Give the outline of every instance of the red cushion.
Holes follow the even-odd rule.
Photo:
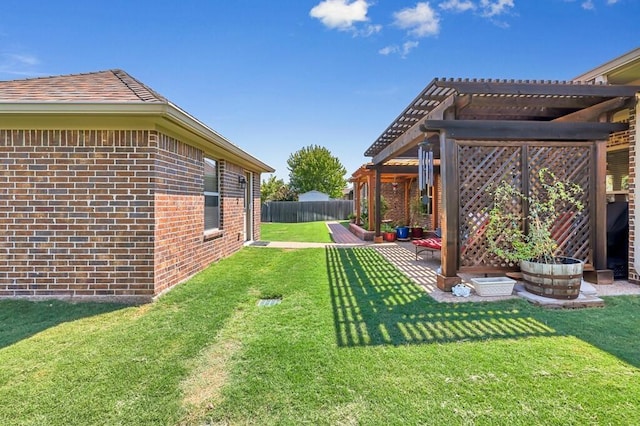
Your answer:
[[[441,240],[440,238],[428,238],[426,239],[416,240],[412,241],[413,244],[417,246],[435,249],[437,250],[441,250],[442,245]]]

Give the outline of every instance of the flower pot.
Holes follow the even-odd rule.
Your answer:
[[[383,242],[383,236],[381,235],[379,236],[374,236],[374,243],[378,244]]]
[[[480,296],[507,296],[512,294],[514,286],[516,282],[515,280],[505,277],[489,277],[485,278],[471,278],[476,293]]]
[[[424,234],[423,229],[422,227],[411,227],[410,232],[411,230],[411,238],[414,239],[422,239]]]
[[[537,295],[557,299],[575,299],[579,296],[584,264],[578,259],[567,257],[556,257],[558,263],[552,264],[527,261],[521,261],[520,266],[526,290]]]
[[[390,242],[394,242],[396,239],[396,233],[394,232],[384,232],[382,233],[384,240],[385,241]]]
[[[402,227],[397,227],[396,229],[397,239],[400,240],[408,240],[409,238],[409,227],[404,226]]]

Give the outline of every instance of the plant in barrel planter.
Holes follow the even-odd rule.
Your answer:
[[[583,191],[581,187],[573,183],[559,180],[550,170],[543,168],[538,173],[537,192],[525,195],[512,185],[504,181],[492,190],[493,206],[490,211],[486,234],[489,250],[505,261],[519,264],[527,291],[541,296],[559,299],[574,299],[578,297],[582,278],[583,262],[577,259],[557,255],[558,243],[555,238],[560,228],[567,226],[575,214],[583,210],[583,205],[579,198]],[[528,206],[527,216],[523,217],[522,210],[524,205]]]

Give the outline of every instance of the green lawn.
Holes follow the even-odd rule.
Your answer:
[[[316,222],[292,223],[261,223],[261,240],[266,241],[293,242],[310,242],[327,243],[332,242],[331,237],[325,222],[320,221]]]
[[[168,293],[155,303],[139,307],[94,304],[70,305],[59,302],[0,301],[0,424],[322,424],[576,424],[640,424],[640,353],[637,349],[640,305],[639,297],[606,298],[606,308],[558,311],[539,309],[519,300],[477,304],[441,304],[434,302],[371,248],[282,250],[247,247]],[[257,307],[258,298],[282,296],[282,304],[270,307]]]

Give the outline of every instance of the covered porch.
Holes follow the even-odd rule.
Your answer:
[[[606,163],[607,142],[612,134],[626,131],[630,124],[615,113],[634,107],[640,86],[593,84],[578,84],[573,82],[435,79],[422,91],[370,146],[364,154],[373,160],[364,167],[369,192],[371,225],[380,236],[381,213],[380,209],[384,183],[394,179],[394,174],[408,174],[410,166],[418,176],[418,146],[433,154],[432,171],[434,178],[427,187],[416,187],[414,191],[420,194],[433,194],[434,227],[442,228],[441,268],[437,277],[438,287],[445,290],[460,282],[459,272],[487,273],[513,269],[516,265],[506,265],[488,251],[486,239],[482,235],[491,201],[488,188],[504,179],[514,182],[526,193],[539,191],[532,179],[542,167],[550,168],[559,178],[577,182],[584,190],[583,197],[584,211],[571,216],[571,222],[560,231],[558,253],[583,260],[592,272],[587,278],[596,283],[610,282],[614,278],[606,263]],[[395,171],[397,161],[414,162]],[[354,180],[354,187],[362,183]]]

